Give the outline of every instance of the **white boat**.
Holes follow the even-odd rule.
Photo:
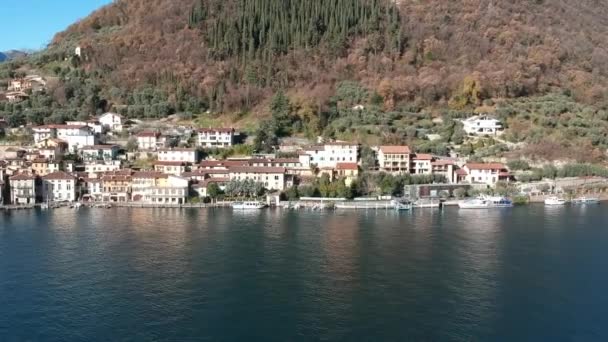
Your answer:
[[[441,201],[439,200],[419,200],[415,202],[414,201],[413,207],[416,208],[441,208]]]
[[[584,197],[580,197],[573,200],[572,203],[577,204],[599,204],[600,202],[599,198],[590,197],[582,196]]]
[[[262,209],[266,207],[266,204],[262,202],[256,201],[244,201],[240,202],[236,202],[232,203],[232,208],[235,209],[243,210],[254,209]]]
[[[479,209],[502,208],[508,208],[513,206],[512,201],[504,197],[494,196],[480,196],[473,199],[461,201],[458,203],[459,209]]]
[[[550,206],[557,206],[564,205],[568,202],[564,199],[560,198],[556,196],[552,196],[550,197],[545,199],[544,204]]]
[[[411,210],[412,208],[412,204],[410,201],[404,200],[394,200],[393,199],[392,204],[395,210],[400,211]]]

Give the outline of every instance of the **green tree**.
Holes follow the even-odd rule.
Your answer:
[[[218,184],[214,182],[211,182],[207,187],[207,194],[210,198],[214,199],[218,198],[221,194],[222,193],[220,188]]]

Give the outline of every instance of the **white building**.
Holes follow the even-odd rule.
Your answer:
[[[235,130],[232,128],[210,128],[208,129],[200,129],[198,132],[198,145],[207,148],[224,148],[233,146],[235,142]]]
[[[37,181],[37,177],[33,175],[25,174],[18,174],[10,177],[10,181],[11,203],[16,205],[27,204],[35,204],[38,196]]]
[[[88,201],[101,201],[102,197],[103,189],[102,184],[102,180],[97,178],[87,178],[83,180],[86,189],[86,193],[83,197],[83,200]]]
[[[499,181],[506,181],[510,180],[511,176],[506,166],[501,163],[468,163],[459,171],[458,176],[459,181],[474,184],[484,184],[492,186],[496,184]]]
[[[52,125],[47,125],[45,126],[40,126],[34,127],[32,128],[34,141],[36,145],[37,144],[40,143],[45,140],[56,137],[56,131],[53,127]]]
[[[158,132],[145,131],[137,134],[136,137],[139,150],[154,150],[165,147],[164,139],[161,138],[161,134]]]
[[[173,175],[168,175],[166,180],[158,182],[155,186],[146,189],[144,197],[144,202],[162,204],[184,204],[187,200],[189,192],[189,179]]]
[[[336,168],[337,164],[345,162],[352,163],[357,163],[359,154],[359,145],[354,143],[336,142],[331,143],[327,143],[321,146],[315,146],[304,149],[304,153],[310,155],[310,163],[315,165],[319,168]]]
[[[89,126],[83,125],[53,125],[56,129],[56,137],[61,140],[65,141],[68,145],[68,149],[72,152],[76,152],[80,148],[85,146],[96,145],[97,143],[97,137]]]
[[[132,178],[131,188],[132,190],[131,197],[133,201],[144,201],[147,194],[149,194],[149,189],[158,186],[165,182],[168,177],[168,175],[155,171],[139,171],[133,173]]]
[[[43,181],[43,201],[67,201],[71,202],[77,200],[76,193],[77,178],[63,171],[58,171],[42,177]]]
[[[177,176],[182,174],[187,171],[187,163],[183,162],[175,161],[158,161],[154,163],[154,169],[155,171],[167,174],[172,174]]]
[[[112,132],[122,132],[123,128],[123,120],[121,115],[114,113],[112,113],[108,112],[99,117],[99,121],[102,126]]]
[[[229,167],[229,179],[241,181],[248,180],[252,180],[259,183],[262,183],[266,189],[281,191],[286,188],[286,169],[282,167],[256,167],[238,166],[238,167]]]
[[[122,164],[120,160],[105,160],[107,161],[92,162],[88,162],[84,164],[85,171],[89,177],[95,177],[102,173],[116,171],[120,170]]]
[[[89,145],[95,145],[97,141],[97,137],[93,132],[92,128],[86,125],[46,125],[32,128],[35,143],[38,144],[45,140],[53,138],[57,138],[68,144],[68,148],[71,152],[75,152],[78,148]]]
[[[462,121],[464,130],[467,134],[474,135],[496,135],[502,133],[503,127],[500,121],[486,116],[475,116],[470,118],[469,118]]]
[[[191,163],[197,163],[199,160],[199,154],[197,149],[191,148],[163,148],[158,150],[158,161],[177,161]]]
[[[411,159],[411,166],[410,173],[419,175],[426,174],[432,174],[432,163],[434,159],[433,155],[427,154],[414,154]]]
[[[403,145],[401,146],[380,146],[375,148],[376,154],[376,160],[379,170],[390,173],[410,173],[410,162],[411,152],[408,146]]]
[[[86,161],[103,160],[114,160],[118,157],[119,146],[115,145],[95,145],[91,146],[84,146],[81,150],[83,159]]]
[[[95,134],[99,134],[103,133],[103,128],[102,124],[98,121],[94,120],[89,120],[87,121],[66,121],[66,125],[71,125],[86,126],[90,127]]]

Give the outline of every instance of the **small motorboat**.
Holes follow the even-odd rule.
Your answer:
[[[560,198],[556,196],[552,196],[550,197],[545,199],[544,204],[550,206],[559,206],[564,205],[568,202],[564,199]]]
[[[600,202],[599,198],[582,196],[572,200],[572,203],[577,204],[599,204]]]
[[[472,199],[459,202],[458,205],[460,209],[480,209],[503,208],[508,208],[513,207],[513,202],[505,197],[489,196],[479,196],[479,197]]]
[[[254,209],[262,209],[266,207],[266,204],[262,202],[258,201],[244,201],[240,202],[236,202],[232,203],[232,208],[235,209],[243,210]]]
[[[407,200],[394,200],[393,199],[392,204],[395,210],[400,211],[402,211],[411,210],[413,206],[411,202]]]

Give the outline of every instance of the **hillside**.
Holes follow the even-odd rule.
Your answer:
[[[353,78],[372,88],[390,87],[394,101],[418,101],[424,104],[446,102],[457,93],[466,76],[475,79],[481,88],[480,99],[467,99],[477,101],[485,97],[513,97],[546,92],[554,88],[571,89],[581,100],[594,101],[606,94],[608,66],[608,3],[595,0],[581,0],[574,6],[567,0],[537,1],[523,0],[507,1],[475,0],[458,1],[438,0],[423,1],[409,0],[399,1],[400,20],[398,29],[389,32],[401,40],[399,49],[391,48],[379,29],[360,34],[351,30],[332,48],[331,43],[315,45],[286,43],[284,49],[277,49],[264,58],[254,52],[242,58],[234,55],[217,53],[217,47],[211,46],[205,34],[217,25],[236,25],[222,18],[246,11],[237,8],[239,3],[256,4],[254,0],[229,1],[207,0],[120,0],[94,13],[56,36],[51,48],[69,47],[78,44],[86,48],[86,69],[107,71],[108,82],[131,89],[150,83],[154,84],[170,82],[198,95],[212,97],[218,92],[225,92],[219,102],[221,109],[233,109],[248,103],[246,96],[259,99],[270,93],[269,88],[283,87],[296,88],[305,95],[315,96],[322,94],[338,80]],[[192,14],[198,6],[209,12],[208,17],[192,26]],[[245,28],[238,28],[234,35],[222,37],[226,45],[235,45]],[[269,31],[284,30],[283,22],[271,23]],[[358,0],[354,3],[375,3],[379,1]],[[272,14],[273,8],[262,8],[260,12],[266,11]],[[386,22],[388,18],[380,16],[379,20]],[[300,2],[291,0],[291,7]]]
[[[17,64],[2,73],[9,75],[19,68],[31,68],[59,78],[60,82],[49,93],[60,112],[53,112],[55,120],[114,109],[132,117],[161,117],[177,112],[196,113],[211,112],[203,121],[218,120],[224,124],[259,125],[259,118],[268,118],[270,98],[279,91],[284,91],[291,101],[283,122],[295,126],[282,133],[323,134],[342,138],[363,139],[374,137],[383,141],[410,140],[416,135],[408,127],[425,130],[437,129],[428,123],[433,117],[451,111],[469,113],[480,106],[492,112],[501,101],[556,93],[567,94],[576,102],[593,106],[594,113],[606,106],[608,90],[608,2],[596,0],[580,0],[574,5],[569,0],[465,0],[461,1],[441,0],[342,0],[318,2],[271,0],[117,0],[57,34],[48,49],[30,58],[27,65]],[[347,109],[358,104],[366,105],[364,113],[354,113]],[[75,58],[73,49],[81,46],[82,55]],[[603,147],[604,137],[589,143]]]
[[[2,62],[8,59],[8,58],[4,53],[0,52],[0,62]]]

